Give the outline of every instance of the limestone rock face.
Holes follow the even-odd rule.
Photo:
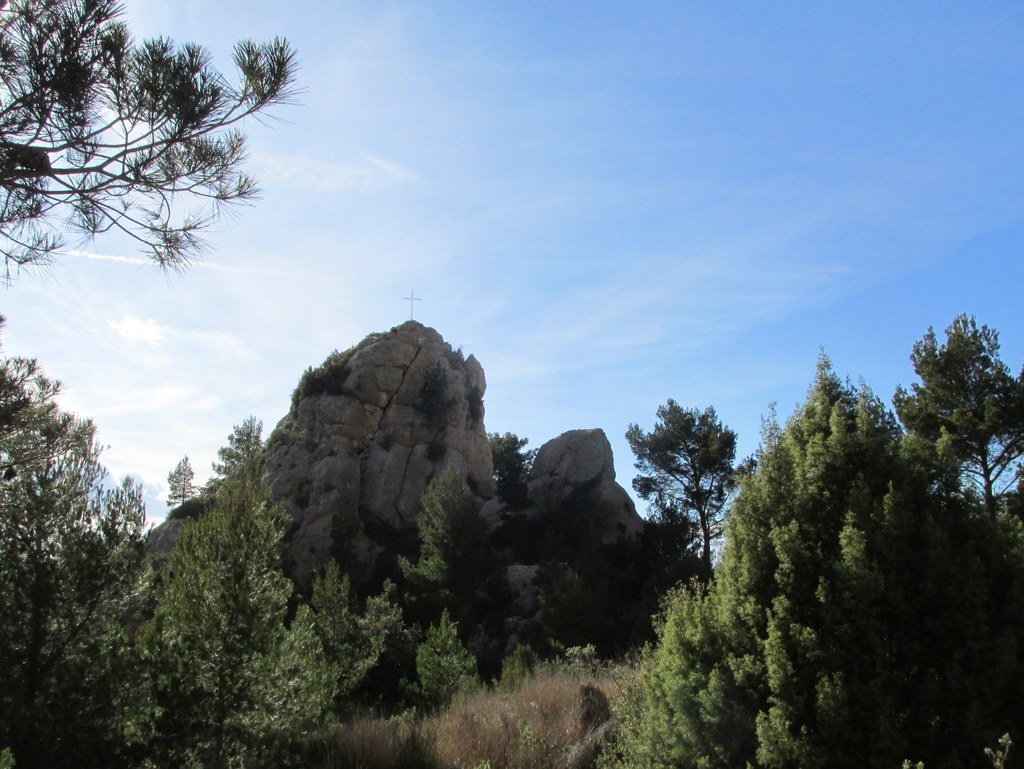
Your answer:
[[[183,520],[169,518],[151,530],[146,538],[146,549],[149,554],[156,555],[170,552],[177,540],[184,522]]]
[[[612,448],[602,429],[570,430],[545,443],[538,451],[528,478],[528,496],[541,518],[569,506],[587,509],[587,525],[595,528],[601,541],[612,542],[621,537],[637,536],[642,527],[642,521],[629,494],[616,482]]]
[[[332,533],[344,528],[347,551],[365,568],[371,568],[379,554],[415,532],[421,496],[434,475],[453,464],[464,474],[479,503],[494,496],[491,454],[483,423],[484,371],[475,358],[453,350],[436,331],[411,320],[385,334],[373,334],[347,352],[331,354],[321,367],[307,371],[297,389],[290,412],[282,419],[268,441],[266,466],[274,498],[293,515],[294,523],[289,553],[293,573],[300,581],[323,566],[331,556]]]
[[[415,557],[419,545],[417,527],[422,495],[433,478],[451,464],[464,475],[489,532],[488,548],[503,587],[481,585],[482,596],[501,608],[501,632],[481,623],[473,633],[480,648],[509,653],[520,643],[539,645],[547,638],[540,598],[544,591],[554,589],[564,575],[595,554],[594,544],[634,544],[643,524],[628,493],[616,482],[611,445],[602,429],[572,430],[542,445],[527,480],[526,507],[512,509],[495,494],[491,451],[484,424],[485,373],[474,357],[454,351],[435,330],[410,321],[386,333],[373,334],[348,351],[332,353],[319,367],[309,369],[298,383],[290,409],[267,440],[265,465],[274,501],[289,512],[293,521],[287,536],[286,570],[302,585],[334,557],[361,590],[377,590],[383,578],[398,573],[397,556]],[[182,522],[174,520],[154,530],[149,543],[151,552],[167,551],[176,538]]]

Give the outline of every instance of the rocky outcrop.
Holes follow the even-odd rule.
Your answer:
[[[410,321],[386,333],[371,335],[350,350],[332,353],[321,365],[306,371],[296,387],[290,410],[267,440],[265,467],[274,500],[292,515],[287,539],[286,566],[291,575],[304,584],[332,558],[337,558],[359,589],[376,590],[384,576],[396,576],[398,555],[415,558],[419,544],[417,526],[422,496],[431,480],[451,464],[465,477],[490,534],[486,547],[495,578],[481,585],[480,606],[492,606],[497,615],[476,630],[480,646],[508,653],[520,642],[538,646],[548,638],[539,599],[565,576],[624,542],[628,548],[643,526],[631,498],[616,481],[611,446],[602,429],[573,430],[549,441],[538,451],[526,482],[525,508],[512,510],[495,496],[491,451],[484,425],[485,374],[477,360],[452,349],[435,330]],[[152,533],[149,546],[152,553],[170,549],[182,523],[174,519]]]
[[[167,553],[172,549],[180,534],[181,529],[185,521],[175,518],[168,518],[149,532],[146,541],[146,551],[153,556]]]
[[[578,568],[582,559],[593,558],[596,549],[618,543],[633,544],[644,526],[631,498],[616,481],[611,445],[602,429],[569,431],[545,443],[537,453],[527,480],[528,506],[522,510],[509,510],[500,497],[487,501],[480,514],[491,527],[493,542],[520,561],[509,566],[505,574],[506,583],[514,599],[509,606],[510,614],[505,623],[506,655],[519,644],[531,645],[544,634],[540,596],[563,576]]]
[[[320,367],[306,371],[297,387],[290,412],[282,419],[268,441],[266,466],[274,498],[293,515],[294,524],[288,554],[294,576],[303,579],[323,566],[340,544],[363,570],[372,569],[380,555],[415,533],[421,497],[432,477],[451,464],[462,472],[480,504],[494,494],[491,457],[483,422],[484,371],[474,357],[453,350],[436,331],[411,320],[387,333],[371,335],[349,351],[332,354]],[[345,542],[335,542],[337,532],[344,531]]]
[[[613,456],[611,446],[603,430],[599,429],[569,431],[545,443],[538,451],[528,478],[528,495],[537,515],[543,517],[557,514],[568,507],[586,509],[585,525],[595,531],[600,541],[610,543],[621,537],[633,537],[641,531],[642,523],[632,499],[616,481]]]

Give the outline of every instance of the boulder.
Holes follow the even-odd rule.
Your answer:
[[[568,506],[586,510],[585,524],[596,532],[602,542],[612,542],[617,539],[638,536],[643,526],[631,496],[616,482],[612,449],[605,433],[600,428],[569,431],[545,443],[538,452],[528,477],[528,496],[535,509],[532,513],[541,517],[557,515]]]
[[[168,518],[150,530],[146,538],[146,552],[153,555],[168,553],[173,547],[185,522],[181,519],[172,519]]]

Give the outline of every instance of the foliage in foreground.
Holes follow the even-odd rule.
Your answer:
[[[658,645],[645,668],[646,712],[629,763],[637,766],[892,767],[908,757],[931,768],[976,766],[985,746],[1024,727],[1024,671],[1017,651],[1024,634],[1024,536],[1019,519],[989,516],[961,487],[937,448],[913,434],[904,437],[893,417],[869,391],[842,384],[823,360],[807,400],[784,428],[767,427],[755,472],[746,480],[730,517],[723,560],[708,590],[677,589],[668,603]]]
[[[870,391],[841,382],[823,359],[807,400],[784,427],[768,422],[755,468],[745,473],[727,527],[723,557],[711,581],[674,589],[665,605],[656,645],[614,688],[600,672],[595,646],[572,650],[557,670],[523,647],[507,658],[497,690],[480,690],[475,661],[459,639],[481,628],[476,607],[489,556],[464,482],[455,472],[439,476],[424,498],[419,559],[403,565],[419,623],[407,627],[394,586],[364,601],[333,564],[315,583],[310,597],[294,592],[279,563],[286,516],[272,506],[261,468],[262,445],[255,421],[235,429],[211,503],[186,522],[173,553],[138,576],[141,503],[132,484],[103,492],[91,426],[59,411],[52,401],[57,390],[30,361],[7,360],[0,367],[0,648],[4,677],[0,695],[1,760],[24,766],[227,766],[579,767],[894,767],[954,768],[980,765],[987,747],[1000,767],[1016,761],[1008,742],[994,749],[1000,734],[1017,735],[1024,720],[1024,675],[1018,653],[1024,633],[1024,532],[1020,491],[1006,477],[1019,471],[1013,382],[998,374],[1005,397],[994,410],[989,377],[970,372],[1002,370],[997,362],[947,355],[988,330],[958,321],[945,345],[930,347],[946,373],[896,397],[906,430]],[[611,565],[642,553],[691,555],[682,528],[620,552],[593,549],[589,571],[571,572],[542,599],[547,625],[586,642],[620,631],[637,607],[612,594]],[[985,455],[965,452],[958,431],[978,428],[980,413],[1000,471],[984,482]],[[418,706],[395,719],[356,718],[341,727],[324,725],[374,706],[398,709]],[[590,549],[584,532],[577,535],[576,553]],[[635,577],[672,574],[659,566]],[[958,401],[983,410],[947,408]],[[454,621],[445,606],[465,612]]]
[[[332,698],[336,674],[324,658],[323,648],[308,607],[301,607],[288,628],[285,623],[292,585],[280,570],[280,546],[283,533],[283,513],[269,503],[269,490],[257,474],[226,481],[219,492],[217,509],[186,524],[166,566],[156,597],[156,613],[142,630],[141,645],[151,685],[153,730],[150,752],[157,766],[186,765],[225,767],[251,763],[266,750],[267,742],[309,727],[321,718]]]
[[[115,766],[125,760],[135,710],[140,707],[130,682],[136,672],[123,618],[131,609],[133,591],[141,557],[143,510],[140,490],[130,481],[106,490],[93,424],[61,411],[55,401],[60,385],[42,375],[35,361],[15,358],[0,361],[0,676],[0,747],[10,747],[20,767]]]

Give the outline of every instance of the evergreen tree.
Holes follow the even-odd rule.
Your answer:
[[[658,602],[680,583],[689,581],[695,577],[707,577],[708,562],[703,558],[701,539],[697,532],[697,523],[676,507],[670,506],[663,509],[655,506],[644,523],[641,542],[646,578],[645,588],[653,602],[651,608],[656,611]]]
[[[422,511],[417,521],[421,543],[418,560],[414,563],[401,559],[403,573],[426,603],[462,609],[480,586],[485,559],[485,528],[464,478],[455,467],[450,466],[432,480],[422,498]]]
[[[449,704],[458,692],[476,682],[476,661],[460,642],[458,635],[458,623],[452,621],[446,609],[437,624],[429,627],[424,641],[417,650],[416,665],[422,695],[431,705],[442,706]]]
[[[314,582],[309,606],[314,627],[321,641],[327,661],[333,666],[336,678],[334,709],[340,714],[351,707],[358,692],[375,668],[384,662],[402,662],[393,658],[401,655],[412,642],[409,632],[403,623],[401,609],[394,600],[394,585],[386,581],[383,592],[367,600],[365,607],[360,607],[347,575],[342,575],[336,563],[332,561]]]
[[[681,514],[692,518],[700,535],[701,553],[706,578],[710,578],[713,542],[721,536],[726,505],[735,486],[736,473],[733,464],[735,459],[736,433],[721,424],[713,407],[703,410],[682,408],[671,399],[657,410],[658,421],[651,433],[646,433],[636,424],[631,424],[625,436],[637,459],[635,468],[641,472],[633,481],[634,488],[642,498],[651,502],[659,518],[673,524]],[[688,537],[689,531],[677,525],[672,525],[664,530]],[[685,551],[686,542],[675,545],[674,550]]]
[[[279,569],[285,514],[270,503],[269,490],[258,476],[237,477],[222,488],[217,509],[185,524],[168,562],[158,594],[155,614],[142,631],[141,646],[152,680],[155,737],[153,751],[160,765],[201,765],[215,768],[247,764],[266,750],[266,744],[320,718],[333,696],[334,672],[327,664],[308,607],[300,607],[289,629],[285,623],[291,584]]]
[[[228,203],[251,201],[258,192],[253,178],[240,169],[246,157],[245,136],[237,127],[242,120],[291,99],[296,68],[295,54],[283,39],[260,45],[245,40],[237,45],[233,56],[241,81],[236,87],[211,66],[211,54],[193,43],[178,48],[164,37],[136,44],[120,17],[123,7],[117,0],[10,0],[0,18],[0,244],[7,276],[13,266],[44,262],[62,245],[65,226],[88,237],[115,229],[137,240],[147,255],[163,267],[179,269],[206,247],[199,233],[213,222]]]
[[[198,490],[194,482],[194,473],[187,455],[170,472],[167,479],[169,489],[167,506],[174,508],[182,506],[195,496]]]
[[[522,510],[528,506],[527,478],[537,450],[523,450],[529,441],[510,432],[504,434],[494,433],[487,433],[493,461],[493,476],[496,483],[497,495],[513,510]]]
[[[19,767],[90,767],[125,765],[132,713],[138,706],[128,680],[133,672],[121,621],[129,606],[139,568],[144,510],[139,489],[130,480],[113,489],[103,489],[104,474],[92,424],[61,411],[55,401],[60,385],[44,377],[35,361],[16,358],[0,361],[0,746],[10,747]]]
[[[904,759],[923,760],[929,768],[976,766],[984,748],[1006,731],[1016,734],[1022,726],[1021,666],[1016,651],[1024,634],[1024,552],[1019,524],[975,515],[960,494],[935,486],[930,464],[921,461],[918,442],[903,440],[894,419],[866,389],[856,392],[839,381],[823,359],[806,403],[783,429],[768,424],[755,471],[745,479],[729,520],[721,565],[707,591],[678,590],[667,607],[658,645],[646,666],[647,710],[643,759],[654,766],[753,767],[892,767]]]
[[[999,333],[983,325],[979,328],[974,318],[961,314],[946,330],[946,342],[940,345],[933,328],[915,345],[911,359],[921,382],[911,386],[910,393],[900,386],[893,398],[897,413],[908,430],[935,444],[940,457],[954,464],[978,492],[986,509],[995,515],[999,501],[1012,491],[1020,476],[1021,460],[1024,456],[1024,370],[1015,378],[1000,357]]]
[[[265,449],[262,437],[262,422],[254,416],[250,416],[239,425],[235,425],[226,445],[220,448],[217,453],[218,460],[212,463],[213,474],[203,489],[205,494],[215,494],[223,482],[238,473],[250,468],[261,468],[265,455]]]

